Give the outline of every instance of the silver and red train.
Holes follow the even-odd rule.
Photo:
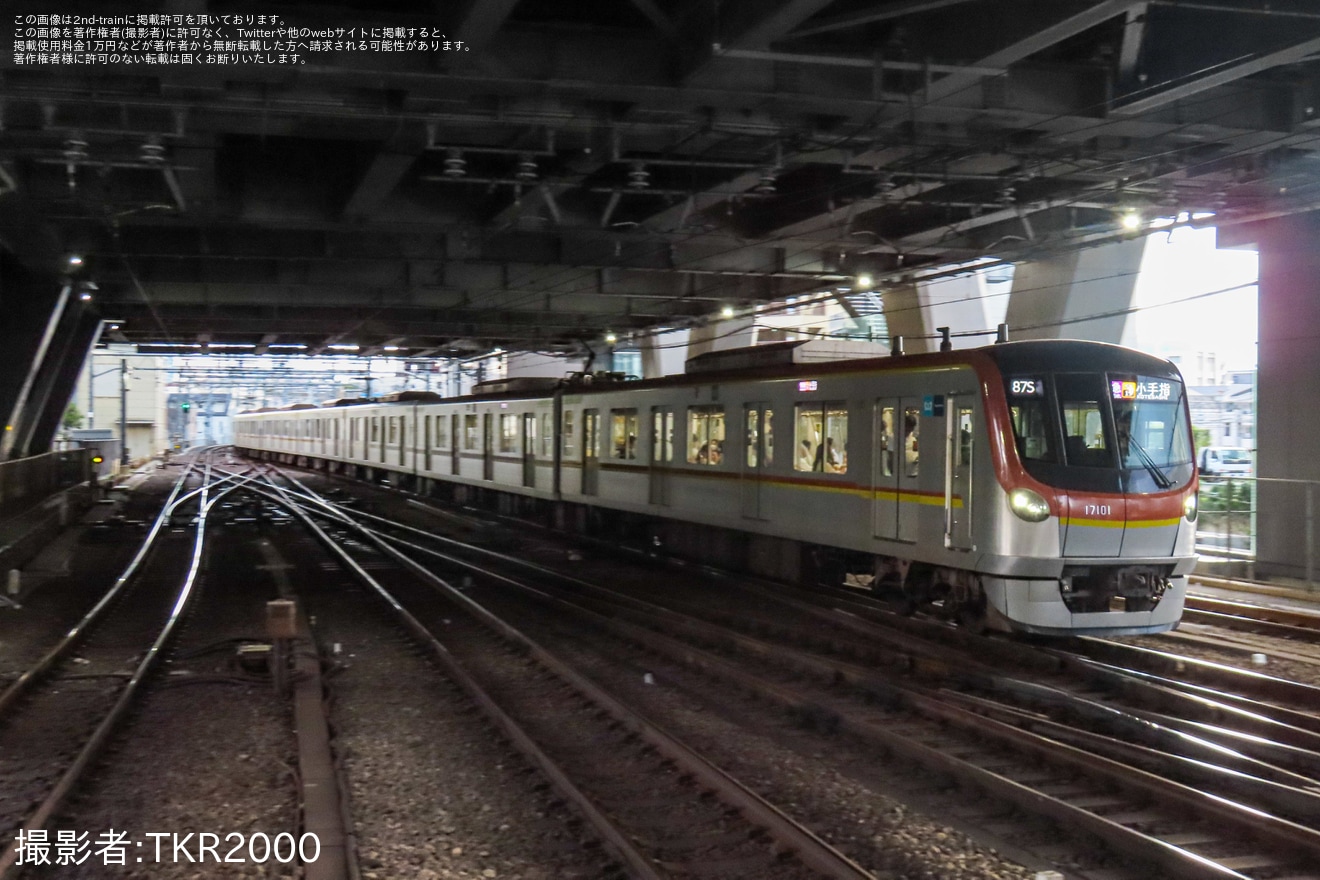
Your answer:
[[[1197,479],[1184,385],[1174,364],[1128,348],[1084,341],[1024,341],[932,354],[802,363],[803,345],[788,343],[694,359],[685,375],[645,381],[560,382],[529,380],[489,383],[470,396],[399,395],[405,399],[240,414],[235,421],[235,445],[248,453],[408,484],[417,491],[549,519],[562,528],[639,537],[685,555],[786,580],[868,583],[976,626],[1049,635],[1152,633],[1177,626],[1194,560]]]

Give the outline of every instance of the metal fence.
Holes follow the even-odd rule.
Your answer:
[[[1299,578],[1314,586],[1320,570],[1320,537],[1317,533],[1317,518],[1320,514],[1320,481],[1278,478],[1214,476],[1202,475],[1200,479],[1197,552],[1204,557],[1220,557],[1268,567],[1271,572]]]
[[[0,462],[0,518],[34,505],[56,492],[87,480],[89,462],[87,449],[58,451],[16,460]]]

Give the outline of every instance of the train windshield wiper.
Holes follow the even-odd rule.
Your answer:
[[[1160,488],[1167,489],[1173,485],[1172,481],[1168,476],[1155,462],[1152,458],[1134,438],[1128,437],[1129,446],[1136,451],[1141,462]]]

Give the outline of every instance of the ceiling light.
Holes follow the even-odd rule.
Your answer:
[[[358,351],[361,347],[356,344],[331,344],[325,347],[330,350],[341,351]]]
[[[854,287],[859,290],[868,290],[874,285],[874,278],[868,273],[861,273],[856,276]]]
[[[84,259],[79,255],[74,254],[68,257],[68,265],[75,267],[83,265]]]
[[[606,334],[605,341],[610,344],[614,344],[617,340],[617,336],[611,332]]]
[[[400,346],[394,345],[388,345],[381,347],[383,351],[391,352],[395,352],[401,350]]]
[[[79,295],[79,299],[84,302],[90,301],[92,298],[92,294],[88,292],[84,292]]]
[[[723,318],[733,318],[735,311],[732,305],[726,305],[721,309],[721,314]]]
[[[1134,231],[1140,228],[1141,224],[1141,217],[1139,213],[1134,210],[1129,210],[1123,214],[1120,221],[1122,226],[1125,230]]]

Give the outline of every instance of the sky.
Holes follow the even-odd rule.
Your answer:
[[[1258,254],[1253,250],[1215,249],[1217,231],[1212,228],[1194,229],[1185,227],[1149,236],[1134,293],[1134,304],[1142,308],[1134,314],[1135,347],[1163,356],[1194,353],[1200,351],[1215,352],[1228,369],[1251,369],[1256,366],[1258,329],[1257,292]],[[1242,289],[1194,299],[1189,297],[1246,284]]]

